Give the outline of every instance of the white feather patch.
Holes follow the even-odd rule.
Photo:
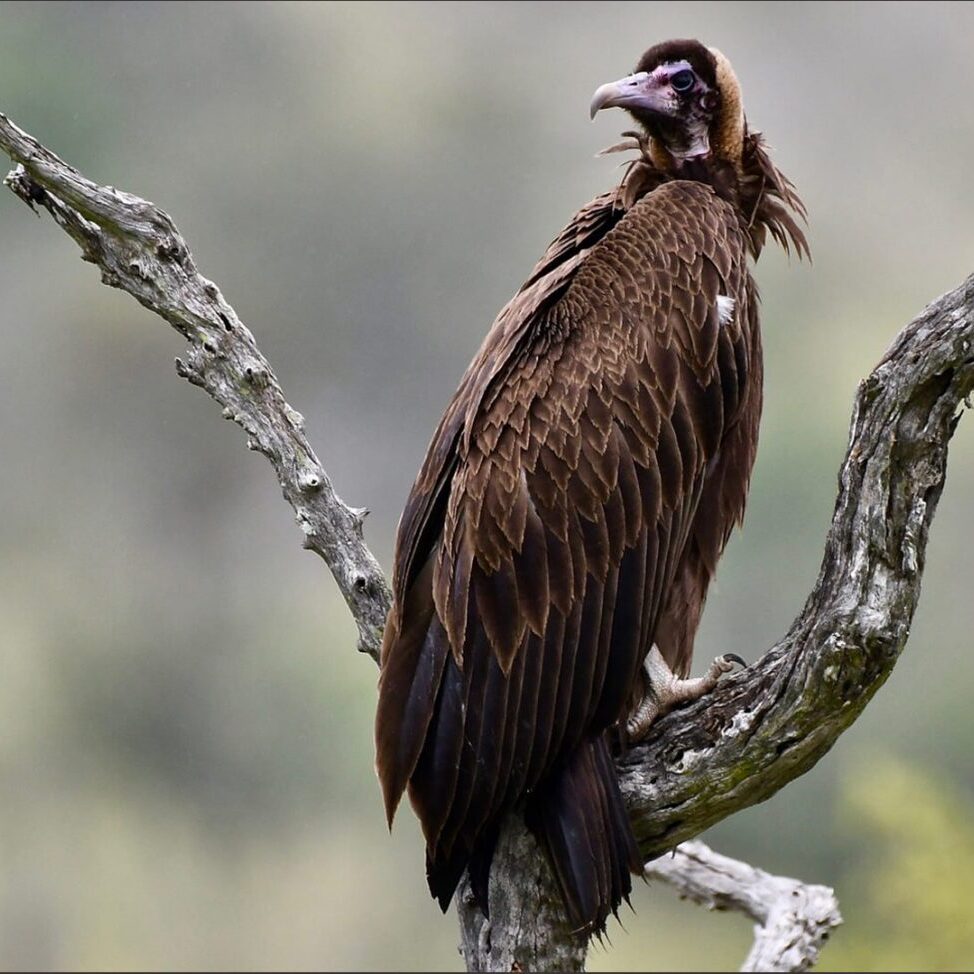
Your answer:
[[[725,326],[731,322],[733,318],[735,306],[735,300],[727,295],[719,294],[716,299],[716,303],[719,325]]]

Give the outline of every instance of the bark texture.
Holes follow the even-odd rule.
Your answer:
[[[651,857],[697,834],[734,811],[763,800],[810,767],[832,746],[888,677],[907,640],[918,599],[928,533],[945,480],[948,443],[974,381],[974,280],[972,276],[955,290],[933,302],[899,334],[873,373],[860,384],[853,407],[848,450],[839,473],[839,493],[818,579],[802,611],[785,636],[754,665],[723,684],[707,699],[662,719],[644,742],[620,760],[621,777],[643,853]]]
[[[688,841],[674,851],[646,865],[646,878],[661,880],[671,886],[679,895],[714,910],[732,910],[743,913],[755,921],[755,941],[741,969],[745,972],[807,970],[816,962],[820,949],[833,929],[843,923],[835,896],[830,888],[818,885],[807,885],[793,879],[772,875],[714,852],[701,841]]]
[[[247,447],[263,454],[273,465],[283,492],[305,537],[304,546],[320,554],[332,571],[359,629],[359,650],[377,658],[390,597],[384,574],[363,540],[363,520],[368,511],[350,508],[340,500],[304,432],[304,418],[287,403],[278,381],[254,339],[214,283],[200,275],[187,245],[167,213],[139,197],[90,181],[0,114],[0,148],[19,164],[3,182],[31,208],[43,207],[80,247],[83,259],[99,266],[103,283],[126,291],[146,307],[164,318],[191,344],[184,357],[175,359],[178,374],[200,387],[222,406],[224,417],[237,423],[248,435]]]
[[[785,636],[749,669],[720,685],[713,695],[663,717],[644,742],[618,759],[620,779],[644,856],[652,859],[737,810],[763,800],[813,765],[849,726],[890,673],[906,641],[919,594],[928,531],[944,483],[948,442],[974,382],[974,275],[905,327],[871,375],[860,384],[853,409],[848,453],[840,470],[838,498],[819,577],[806,605]],[[82,257],[100,267],[104,283],[123,289],[174,326],[191,345],[176,367],[179,374],[207,391],[248,435],[248,446],[268,457],[309,547],[328,563],[359,627],[359,649],[376,658],[389,601],[389,586],[361,536],[364,513],[342,503],[307,439],[302,418],[288,403],[265,357],[216,286],[198,273],[186,243],[166,214],[146,200],[91,182],[0,114],[0,147],[18,164],[4,182],[24,203],[45,209],[82,249]],[[464,953],[469,970],[581,970],[585,952],[564,925],[552,876],[520,822],[512,820],[499,845],[491,877],[491,924],[461,894],[458,899]],[[813,963],[822,933],[834,922],[827,910],[812,936],[776,969],[800,970]],[[752,952],[747,970],[773,964],[768,955]]]

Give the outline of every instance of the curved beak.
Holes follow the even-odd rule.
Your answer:
[[[593,96],[590,107],[590,118],[593,119],[600,110],[612,107],[619,107],[628,109],[639,108],[651,111],[659,111],[663,108],[660,90],[650,82],[652,76],[646,72],[639,72],[616,81],[603,85],[597,89]]]

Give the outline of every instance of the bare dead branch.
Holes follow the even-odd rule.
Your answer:
[[[321,556],[330,568],[359,628],[359,650],[377,658],[390,597],[384,574],[363,539],[363,520],[368,511],[352,509],[341,501],[305,435],[303,417],[288,404],[274,373],[249,332],[214,283],[199,275],[187,244],[167,214],[141,198],[90,181],[0,114],[0,147],[19,164],[5,179],[5,184],[30,207],[42,206],[81,247],[83,259],[99,266],[104,283],[128,292],[147,308],[163,317],[191,344],[184,358],[176,358],[177,373],[202,388],[223,407],[223,416],[237,423],[248,435],[248,447],[263,454],[273,465],[283,492],[305,536],[304,545]]]
[[[772,875],[746,864],[715,853],[701,841],[690,841],[679,845],[672,855],[665,855],[646,865],[645,873],[648,878],[662,880],[672,887],[679,895],[714,910],[732,910],[743,913],[755,921],[755,941],[741,969],[745,972],[770,971],[805,971],[815,965],[821,948],[832,930],[843,922],[834,893],[829,887],[805,884],[793,879]]]
[[[814,764],[853,721],[890,672],[904,646],[918,597],[928,531],[946,473],[947,446],[962,402],[974,386],[974,277],[937,301],[904,329],[873,374],[860,385],[854,408],[848,455],[840,472],[839,495],[819,578],[806,606],[785,637],[748,670],[721,685],[710,697],[663,717],[643,743],[618,759],[620,778],[646,858],[668,850],[735,811],[765,799]],[[101,268],[103,282],[122,289],[167,320],[191,343],[185,360],[177,360],[178,373],[206,390],[249,435],[248,445],[268,457],[310,547],[328,563],[359,627],[359,648],[376,658],[389,601],[388,585],[362,538],[362,515],[341,502],[306,438],[301,417],[287,404],[276,378],[252,337],[213,283],[199,275],[186,244],[167,215],[147,201],[89,181],[0,114],[0,147],[19,164],[4,181],[28,206],[42,206],[81,247],[83,257]],[[531,838],[516,821],[495,857],[491,880],[492,929],[464,895],[457,897],[467,961],[471,969],[581,970],[585,954],[560,923],[554,883]]]
[[[648,858],[696,835],[732,812],[770,797],[786,783],[810,768],[852,723],[890,673],[906,642],[919,596],[928,532],[945,481],[948,445],[966,398],[974,387],[974,275],[955,290],[933,302],[899,334],[876,369],[859,386],[853,408],[848,452],[839,472],[839,492],[819,576],[805,606],[786,635],[755,664],[720,686],[702,705],[694,704],[661,720],[645,742],[620,759],[621,778],[642,849]]]

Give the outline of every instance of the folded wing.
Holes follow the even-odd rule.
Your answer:
[[[586,207],[557,239],[524,287],[500,315],[440,424],[399,526],[394,584],[395,602],[385,635],[377,725],[377,767],[390,820],[407,786],[427,839],[429,885],[445,908],[465,867],[483,892],[497,828],[505,811],[526,800],[528,814],[554,861],[570,913],[578,924],[599,928],[629,889],[628,871],[639,866],[603,737],[623,716],[644,658],[662,618],[680,613],[671,591],[694,553],[722,545],[743,504],[721,497],[728,461],[737,469],[754,399],[750,390],[759,350],[753,339],[754,300],[745,266],[745,243],[734,212],[703,185],[677,182],[660,187],[624,212],[609,194]],[[694,525],[702,497],[713,526]],[[582,810],[559,815],[569,803]]]

